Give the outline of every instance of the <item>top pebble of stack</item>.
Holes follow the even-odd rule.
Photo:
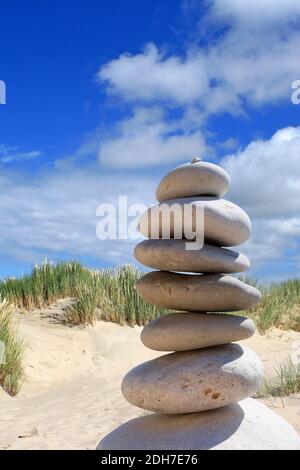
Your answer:
[[[179,166],[165,176],[160,183],[156,191],[156,197],[159,202],[163,202],[172,199],[200,196],[207,196],[222,197],[228,192],[230,184],[230,178],[226,171],[220,167],[212,163],[204,162],[196,158],[189,163]]]

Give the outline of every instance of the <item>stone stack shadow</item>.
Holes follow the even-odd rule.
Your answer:
[[[248,318],[227,313],[252,308],[259,302],[261,295],[257,289],[230,275],[245,271],[251,264],[246,256],[227,248],[244,243],[250,237],[251,225],[249,217],[241,208],[222,198],[229,188],[230,182],[228,175],[220,166],[196,160],[172,170],[159,184],[156,194],[159,204],[148,210],[140,219],[139,228],[142,234],[149,238],[138,245],[135,250],[135,257],[140,263],[155,270],[143,276],[137,284],[137,292],[152,304],[175,311],[150,322],[142,331],[141,340],[150,349],[169,353],[137,366],[126,374],[122,383],[122,392],[127,401],[140,408],[156,413],[129,421],[104,438],[98,449],[167,449],[266,448],[298,448],[299,440],[290,426],[262,405],[249,398],[260,387],[263,377],[263,368],[259,359],[253,351],[234,342],[247,339],[255,333],[255,324]],[[169,212],[170,239],[151,239],[153,231],[163,237],[163,220],[160,211],[162,204],[170,206],[175,203],[180,206],[191,205],[193,218],[197,216],[196,206],[201,205],[204,209],[204,243],[203,248],[187,249],[185,219],[176,220]],[[182,230],[180,239],[173,238],[178,231]]]

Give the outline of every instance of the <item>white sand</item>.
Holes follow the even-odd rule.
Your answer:
[[[27,344],[26,353],[26,380],[18,396],[13,399],[0,390],[0,449],[94,449],[101,438],[108,432],[123,422],[145,412],[128,404],[122,396],[120,390],[121,377],[132,367],[145,360],[152,358],[160,354],[144,347],[139,340],[140,328],[121,327],[115,324],[100,322],[93,328],[71,328],[55,323],[51,317],[53,313],[60,314],[65,302],[61,301],[50,309],[35,313],[17,314],[21,332]],[[273,373],[276,362],[280,362],[299,347],[300,333],[273,331],[270,335],[264,336],[257,335],[244,342],[259,354],[269,374]],[[300,433],[300,396],[263,401],[289,421]]]

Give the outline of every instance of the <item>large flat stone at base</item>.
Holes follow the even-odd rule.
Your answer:
[[[264,405],[252,399],[246,399],[240,403],[209,411],[186,415],[158,415],[152,414],[131,420],[116,429],[105,437],[98,445],[97,450],[235,450],[300,450],[300,440],[295,430],[284,420]]]

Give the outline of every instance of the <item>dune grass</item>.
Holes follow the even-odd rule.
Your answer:
[[[90,281],[91,273],[78,262],[64,262],[56,264],[45,261],[41,266],[36,265],[33,269],[30,275],[26,275],[18,279],[14,278],[9,278],[0,283],[0,295],[5,298],[13,302],[17,307],[29,310],[36,308],[41,308],[54,302],[59,298],[74,297],[79,284],[85,284],[89,285]]]
[[[12,313],[14,306],[6,300],[0,300],[0,384],[6,392],[13,396],[17,394],[21,385],[23,377],[23,369],[22,365],[23,353],[23,342],[19,339],[17,330],[13,322]]]
[[[137,295],[135,288],[135,283],[143,274],[130,265],[101,271],[92,271],[74,261],[55,264],[47,262],[39,266],[35,266],[31,274],[18,279],[11,278],[0,283],[0,296],[4,297],[14,303],[17,307],[29,310],[49,305],[60,298],[73,298],[75,302],[66,310],[65,322],[71,325],[91,324],[98,319],[132,325],[141,325],[158,316],[165,313],[166,309],[159,308],[150,304]],[[256,287],[262,292],[262,300],[257,306],[241,314],[251,317],[255,322],[260,333],[264,333],[273,326],[283,329],[292,329],[300,331],[300,279],[288,280],[278,284],[263,285],[252,279],[241,277],[243,281]]]
[[[262,398],[270,396],[278,397],[287,396],[296,393],[300,392],[300,364],[293,363],[292,359],[288,358],[282,363],[277,366],[276,373],[275,377],[271,378],[266,377],[261,388],[256,396]]]
[[[292,329],[296,331],[300,331],[300,280],[298,279],[284,281],[280,283],[276,283],[269,285],[260,284],[254,280],[242,279],[247,283],[252,285],[260,290],[262,294],[262,300],[257,306],[243,313],[253,319],[260,333],[264,333],[274,326],[283,330]]]
[[[142,325],[159,315],[163,314],[166,310],[153,306],[137,295],[135,284],[142,274],[132,266],[127,265],[114,269],[99,271],[92,271],[84,267],[79,262],[63,262],[56,264],[46,262],[40,266],[35,266],[31,274],[18,279],[11,278],[0,283],[0,294],[10,300],[17,307],[29,310],[46,306],[61,298],[74,297],[74,301],[66,311],[64,320],[69,325],[92,324],[98,319],[131,325]]]
[[[150,304],[138,295],[135,288],[136,281],[141,277],[141,273],[132,266],[125,266],[112,270],[91,273],[89,284],[79,284],[75,294],[75,302],[68,309],[66,313],[66,323],[76,325],[84,323],[92,323],[96,319],[115,322],[121,324],[127,324],[131,326],[138,325],[142,325],[154,318],[165,313],[167,309],[162,309]]]

